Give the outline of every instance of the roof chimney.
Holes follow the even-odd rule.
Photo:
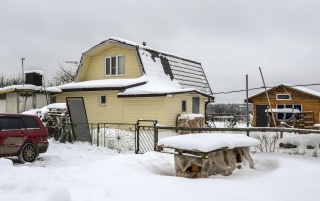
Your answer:
[[[142,42],[142,45],[145,46],[146,46],[146,42]]]

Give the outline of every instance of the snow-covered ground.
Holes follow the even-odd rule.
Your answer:
[[[286,153],[258,153],[252,154],[255,165],[255,170],[248,167],[234,171],[230,176],[218,175],[203,179],[191,179],[175,177],[173,155],[155,152],[150,152],[139,155],[130,152],[122,153],[102,147],[91,146],[85,143],[63,144],[51,140],[48,152],[41,155],[35,163],[19,164],[15,158],[8,159],[0,158],[0,201],[12,201],[16,200],[23,201],[98,201],[107,200],[121,201],[148,200],[158,201],[183,200],[236,200],[240,201],[257,200],[261,201],[266,200],[317,200],[319,196],[320,158],[304,155],[294,155]]]

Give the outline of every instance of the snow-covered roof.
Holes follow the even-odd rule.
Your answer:
[[[23,72],[25,73],[24,74],[32,73],[36,73],[42,75],[44,75],[44,72],[40,70],[27,70]]]
[[[58,86],[58,88],[63,90],[64,91],[68,90],[69,89],[81,89],[81,90],[85,89],[104,88],[102,89],[111,88],[124,88],[137,85],[146,83],[148,81],[147,80],[146,76],[143,76],[139,78],[123,79],[111,79],[97,80],[78,82],[74,82]]]
[[[25,90],[34,91],[45,91],[55,93],[59,93],[62,91],[59,88],[55,87],[51,87],[45,88],[41,86],[37,86],[29,84],[24,84],[26,85],[13,85],[1,88],[0,89],[0,94],[16,91],[21,91]]]
[[[138,58],[141,63],[142,70],[145,74],[143,78],[145,82],[138,86],[131,86],[126,82],[130,82],[134,79],[129,79],[107,80],[77,82],[61,86],[59,88],[64,90],[69,89],[101,88],[102,86],[107,87],[123,87],[127,89],[117,95],[122,96],[135,96],[162,95],[176,93],[185,93],[192,92],[201,94],[208,97],[212,97],[212,92],[202,67],[200,63],[180,57],[179,56],[163,52],[127,40],[116,38],[108,38],[108,39],[89,49],[84,52],[81,59],[81,63],[84,63],[86,55],[92,56],[100,49],[102,49],[111,44],[117,44],[129,46],[135,49],[139,58]],[[78,71],[83,68],[81,64]]]
[[[206,152],[210,152],[218,149],[223,148],[231,149],[237,147],[247,147],[261,144],[259,140],[252,138],[242,134],[202,134],[191,134],[175,136],[164,138],[160,140],[157,145],[170,148],[182,149],[192,151]]]
[[[320,92],[315,91],[304,87],[291,85],[291,84],[282,83],[278,85],[277,86],[267,90],[268,91],[273,90],[275,88],[283,86],[291,88],[302,92],[305,93],[318,97],[320,97]],[[249,97],[249,99],[251,99],[255,97],[265,93],[265,91],[264,91],[257,93]]]

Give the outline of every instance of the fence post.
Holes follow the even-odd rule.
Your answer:
[[[99,135],[100,131],[99,122],[97,125],[97,146],[99,146]]]
[[[138,154],[139,152],[139,129],[140,131],[139,127],[140,129],[139,123],[139,119],[136,124],[136,146],[135,153]]]
[[[154,151],[158,150],[157,149],[158,137],[158,132],[157,123],[158,123],[156,119],[153,123],[154,123]]]

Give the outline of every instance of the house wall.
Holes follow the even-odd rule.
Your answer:
[[[28,110],[36,108],[35,107],[35,103],[34,105],[35,97],[35,93],[33,92],[28,92],[28,96],[25,96],[25,92],[18,92],[18,113],[21,113]]]
[[[89,71],[88,71],[86,75],[85,80],[80,80],[82,81],[97,80],[109,78],[108,79],[130,78],[136,78],[141,77],[142,74],[136,57],[135,50],[133,49],[125,48],[121,46],[114,46],[92,57],[90,61],[87,65],[91,66]],[[125,75],[123,76],[105,76],[105,59],[106,57],[117,56],[121,56],[125,56]]]
[[[6,111],[6,94],[0,94],[0,113],[5,113]]]
[[[35,108],[41,108],[49,104],[47,98],[46,94],[44,94],[36,93],[35,96]]]
[[[273,90],[268,92],[268,95],[271,103],[271,107],[273,108],[277,108],[277,105],[284,104],[288,105],[291,104],[298,105],[302,105],[302,112],[308,112],[308,111],[312,112],[313,116],[314,124],[319,123],[320,123],[319,117],[320,109],[320,99],[316,97],[309,94],[287,88],[286,87],[287,92],[286,91],[282,88],[277,88]],[[252,98],[250,102],[254,103],[254,113],[253,126],[256,126],[256,120],[257,116],[256,109],[256,105],[268,105],[268,102],[265,94]],[[276,94],[286,94],[288,92],[290,95],[291,93],[292,100],[276,100]],[[279,121],[277,121],[277,126],[279,125]],[[276,114],[275,117],[276,119]]]
[[[181,112],[181,100],[187,100],[187,113],[192,113],[192,97],[200,97],[200,113],[204,115],[204,106],[205,98],[196,94],[176,94],[171,97],[164,96],[154,97],[135,97],[117,98],[117,89],[112,91],[86,92],[67,92],[57,95],[57,102],[65,102],[67,97],[83,97],[85,105],[89,123],[130,123],[135,124],[139,119],[152,120],[158,120],[160,125],[175,126],[177,117]],[[99,95],[106,95],[106,106],[99,107]]]
[[[6,113],[18,113],[18,93],[16,92],[11,92],[6,94]]]

